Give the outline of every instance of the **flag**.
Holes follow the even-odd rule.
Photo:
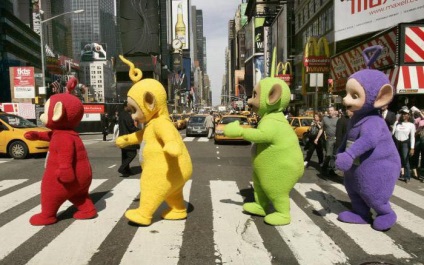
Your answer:
[[[61,91],[61,86],[59,81],[58,80],[54,81],[52,84],[51,82],[52,93],[60,93]]]

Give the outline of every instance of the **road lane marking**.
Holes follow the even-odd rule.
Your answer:
[[[4,212],[9,209],[15,207],[15,206],[24,202],[36,196],[40,193],[41,188],[40,187],[41,182],[39,181],[30,185],[18,190],[8,194],[1,197],[0,198],[0,213]]]
[[[116,167],[116,164],[113,165],[108,167],[109,169],[112,168]]]
[[[96,252],[101,244],[123,215],[130,205],[140,192],[139,179],[128,179],[122,181],[103,197],[100,201],[96,203],[96,207],[107,205],[104,209],[98,212],[98,217],[93,219],[73,223],[53,240],[46,247],[30,260],[27,264],[61,264],[65,261],[66,264],[88,264],[91,258]],[[73,251],[63,251],[65,248]]]
[[[182,236],[185,228],[186,220],[171,221],[169,220],[162,220],[155,222],[155,221],[148,227],[139,227],[127,249],[120,263],[121,264],[178,264],[179,260],[179,254],[182,244]],[[192,180],[190,180],[184,185],[183,195],[186,202],[189,202]],[[144,253],[148,253],[148,255],[140,255],[140,249],[142,248]],[[159,231],[156,233],[152,233],[152,231]]]
[[[194,141],[195,138],[193,137],[186,137],[182,140],[185,142],[190,142]]]
[[[300,265],[321,264],[348,264],[348,258],[330,237],[322,231],[322,229],[313,222],[304,211],[291,200],[291,211],[292,221],[289,225],[283,226],[276,226],[277,230],[289,247]],[[305,251],[306,248],[309,251]]]
[[[421,236],[422,237],[424,237],[424,226],[422,225],[417,225],[420,224],[424,224],[424,220],[421,218],[408,211],[401,207],[391,202],[391,206],[397,215],[397,223],[408,230]],[[335,184],[337,183],[331,185],[333,186],[339,190],[347,194],[345,187],[341,184]]]
[[[210,184],[213,213],[213,226],[214,232],[215,254],[216,258],[220,258],[222,264],[271,264],[271,255],[263,245],[263,240],[260,235],[252,218],[242,212],[242,207],[243,199],[235,182],[231,181],[211,181]]]
[[[405,201],[418,207],[422,209],[424,209],[424,201],[422,196],[418,194],[400,186],[396,185],[394,191],[393,195],[394,195]]]
[[[42,229],[45,226],[34,226],[30,225],[29,220],[31,216],[41,211],[41,205],[39,205],[26,212],[15,219],[1,227],[0,228],[0,238],[7,239],[7,244],[2,244],[2,247],[0,249],[0,260],[2,259],[15,249]],[[93,179],[92,183],[90,187],[90,192],[96,188],[101,184],[107,180],[105,179]],[[67,201],[59,208],[57,216],[70,207],[71,203]]]
[[[200,138],[199,137],[198,142],[209,142],[210,139],[206,138]]]
[[[12,180],[6,180],[0,181],[0,191],[2,191],[14,186],[18,185],[28,180],[29,179],[14,179]]]
[[[351,239],[369,255],[392,255],[397,258],[411,258],[410,254],[399,248],[396,244],[390,237],[383,233],[375,230],[369,225],[356,225],[342,222],[337,219],[339,213],[348,210],[332,196],[328,194],[316,184],[297,183],[294,188],[304,197],[315,210],[319,212],[324,219],[332,223],[343,230]]]

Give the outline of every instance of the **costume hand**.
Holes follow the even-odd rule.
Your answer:
[[[120,148],[124,148],[129,145],[128,140],[128,136],[126,135],[122,135],[124,136],[118,136],[120,137],[116,138],[115,144]]]
[[[335,163],[336,168],[344,172],[348,170],[352,167],[354,159],[348,154],[348,153],[345,152],[337,154],[336,158]]]
[[[413,156],[414,154],[414,149],[410,149],[410,156]]]
[[[30,132],[26,132],[24,135],[24,137],[28,140],[39,140],[39,136],[38,132],[34,131],[28,131]]]
[[[173,141],[166,143],[163,149],[163,151],[170,155],[171,156],[176,157],[182,154],[182,150],[180,146],[177,142]]]
[[[224,135],[230,137],[238,137],[242,136],[243,130],[244,129],[240,126],[239,121],[235,121],[226,125],[224,131]]]
[[[75,180],[75,176],[73,168],[69,167],[70,168],[61,168],[57,169],[55,173],[56,173],[56,177],[58,178],[59,182],[63,183],[65,183],[63,184],[72,182]]]

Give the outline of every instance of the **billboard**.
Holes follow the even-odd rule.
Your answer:
[[[189,49],[189,15],[188,11],[189,9],[188,4],[188,0],[172,0],[172,39],[178,39],[183,43],[182,49]]]
[[[86,43],[81,43],[81,61],[103,61],[107,60],[106,47],[106,43],[96,43],[94,42],[90,43],[84,42]]]
[[[328,73],[330,70],[330,52],[328,42],[325,37],[318,38],[314,37],[309,37],[305,46],[304,52],[303,63],[306,73]]]
[[[11,86],[13,89],[13,93],[12,98],[17,99],[30,99],[35,98],[35,86],[34,67],[10,67],[11,80],[12,82]]]
[[[410,22],[422,19],[422,14],[424,11],[424,1],[420,0],[400,0],[396,1],[378,0],[352,0],[348,1],[334,1],[334,10],[335,16],[334,21],[335,37],[335,41],[339,41],[360,35],[389,28],[403,22]]]

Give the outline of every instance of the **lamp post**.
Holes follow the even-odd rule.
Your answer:
[[[80,13],[85,11],[82,9],[79,10],[71,11],[60,14],[44,20],[41,20],[40,24],[40,41],[41,51],[42,77],[42,84],[45,88],[45,69],[44,50],[43,31],[43,23],[47,22],[56,18],[63,16],[67,14],[75,14]]]

